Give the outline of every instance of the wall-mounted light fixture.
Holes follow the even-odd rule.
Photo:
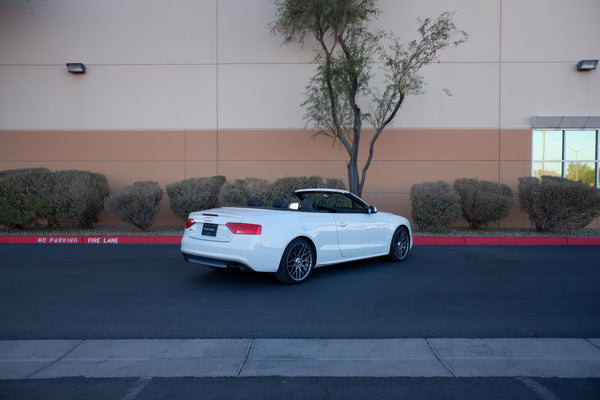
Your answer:
[[[83,74],[86,72],[86,68],[84,64],[82,63],[66,63],[66,66],[69,73],[78,74]]]
[[[582,60],[577,63],[577,71],[587,71],[596,70],[599,60],[595,59],[596,60],[592,59],[593,60]]]

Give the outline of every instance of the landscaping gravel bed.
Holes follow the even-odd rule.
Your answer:
[[[422,237],[435,236],[440,237],[600,237],[600,229],[594,228],[590,228],[574,230],[568,230],[549,232],[536,232],[534,228],[491,228],[489,227],[475,230],[467,228],[456,227],[447,230],[439,231],[426,231],[414,230],[414,235]]]
[[[10,229],[0,225],[0,235],[47,236],[142,236],[182,236],[185,227],[182,225],[156,226],[144,231],[132,226],[124,225],[96,225],[90,228],[82,228],[77,226],[71,227],[50,228],[44,227],[29,229]]]

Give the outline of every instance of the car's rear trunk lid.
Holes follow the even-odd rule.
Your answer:
[[[230,241],[234,234],[227,226],[228,223],[251,223],[258,224],[257,220],[259,220],[260,215],[270,214],[277,211],[267,209],[249,208],[225,208],[213,209],[197,212],[190,214],[189,218],[194,220],[193,224],[187,231],[190,237],[197,239],[216,241]]]

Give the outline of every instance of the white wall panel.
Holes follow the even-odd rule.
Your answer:
[[[34,8],[34,13],[23,7],[11,6],[12,2],[2,1],[0,7],[0,64],[63,64],[67,62],[81,62],[93,64],[161,64],[216,63],[216,0],[61,0],[31,1]],[[26,3],[20,0],[15,3]]]
[[[500,8],[499,1],[474,2],[470,0],[432,0],[425,2],[418,2],[411,0],[381,0],[375,4],[382,12],[377,20],[373,22],[373,26],[394,32],[400,39],[403,44],[418,38],[418,18],[435,18],[445,11],[456,11],[453,20],[459,29],[467,31],[471,37],[468,42],[458,47],[446,49],[440,58],[445,61],[469,61],[486,62],[497,61],[499,56],[499,24]],[[218,12],[219,16],[219,61],[223,63],[286,62],[310,62],[314,54],[311,49],[313,42],[308,37],[304,49],[295,43],[281,45],[282,37],[271,34],[269,25],[274,21],[276,9],[271,0],[220,0]]]
[[[264,129],[294,129],[304,127],[302,104],[304,90],[314,66],[310,64],[313,52],[293,44],[281,46],[281,37],[271,34],[268,26],[275,18],[275,6],[268,0],[33,0],[34,13],[30,12],[27,1],[0,0],[0,129]],[[456,11],[454,22],[470,34],[469,42],[442,54],[441,61],[426,68],[427,95],[408,98],[393,126],[400,127],[441,128],[511,128],[529,128],[532,115],[597,115],[600,108],[599,86],[600,72],[575,73],[575,64],[579,59],[599,58],[600,0],[427,0],[379,0],[376,4],[383,11],[376,26],[394,31],[404,42],[416,38],[417,17],[434,17],[445,11]],[[64,62],[85,62],[89,72],[81,77],[66,74]]]
[[[314,54],[309,46],[302,48],[295,43],[283,45],[283,40],[282,36],[271,34],[269,25],[274,21],[276,8],[271,0],[219,0],[218,8],[219,20],[218,24],[219,40],[219,63],[306,63],[312,61]]]
[[[526,64],[514,63],[502,64],[502,73],[501,128],[531,128],[531,117],[537,115],[597,115],[600,109],[600,71],[577,72],[571,63],[530,63]]]
[[[313,66],[305,64],[294,64],[284,65],[267,64],[263,65],[224,65],[219,67],[219,129],[268,129],[285,128],[292,129],[304,127],[303,116],[304,112],[300,106],[304,99],[304,89],[310,77],[313,73]]]
[[[417,19],[436,18],[445,11],[454,12],[452,20],[459,30],[466,31],[469,35],[468,41],[460,46],[446,49],[441,56],[441,60],[447,62],[497,62],[499,58],[500,4],[500,0],[477,1],[469,0],[429,0],[425,1],[403,0],[380,0],[375,3],[382,11],[378,21],[378,25],[397,34],[403,43],[420,38],[417,29],[419,25]]]
[[[0,66],[0,119],[3,129],[214,129],[216,125],[216,70],[214,66],[104,66],[90,67],[85,75],[69,75],[64,67],[33,66]]]
[[[498,80],[499,72],[497,64],[451,63],[442,63],[429,65],[424,71],[425,80],[427,84],[425,94],[417,96],[410,96],[406,98],[405,102],[392,126],[406,128],[498,128],[499,112],[498,93],[499,89]]]
[[[219,78],[219,128],[228,129],[255,129],[300,128],[304,127],[304,109],[300,106],[304,99],[305,87],[313,71],[312,65],[228,65],[220,67]],[[407,97],[391,127],[414,128],[497,128],[499,119],[498,88],[498,64],[451,64],[436,64],[428,67],[424,72],[428,84],[424,95]],[[360,106],[367,111],[367,105],[363,102]]]
[[[577,61],[581,59],[600,58],[600,26],[599,22],[600,14],[600,0],[503,0],[502,7],[502,55],[504,61],[527,62],[554,62]]]

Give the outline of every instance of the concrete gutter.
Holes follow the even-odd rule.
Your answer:
[[[87,244],[91,245],[100,244],[109,244],[113,245],[122,244],[163,244],[168,245],[181,243],[181,236],[67,236],[57,235],[53,236],[21,235],[5,235],[0,237],[0,244]],[[600,245],[600,238],[562,237],[431,237],[427,236],[421,237],[416,236],[414,240],[414,245]]]
[[[406,339],[202,339],[180,340],[176,339],[104,340],[21,340],[0,341],[0,379],[34,379],[82,376],[92,378],[135,377],[259,377],[266,376],[313,377],[317,376],[338,377],[518,377],[600,378],[600,339],[554,338],[479,339],[433,338],[410,338]]]

